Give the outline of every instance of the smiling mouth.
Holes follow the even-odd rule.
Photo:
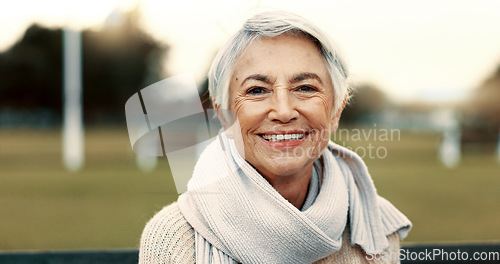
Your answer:
[[[288,141],[299,140],[303,138],[308,134],[306,133],[294,133],[290,134],[262,134],[258,135],[261,137],[265,140],[269,142],[284,142]]]

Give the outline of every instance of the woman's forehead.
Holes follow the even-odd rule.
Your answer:
[[[314,42],[305,36],[299,35],[281,35],[273,38],[261,38],[254,41],[247,46],[236,60],[233,77],[238,78],[246,78],[251,75],[256,75],[269,76],[268,78],[276,77],[279,75],[286,75],[288,79],[292,76],[302,75],[295,78],[316,76],[320,79],[327,78],[328,74],[326,63]]]

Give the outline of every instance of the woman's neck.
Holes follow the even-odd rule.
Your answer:
[[[273,175],[268,177],[264,176],[274,189],[288,201],[293,205],[300,210],[304,203],[307,196],[309,184],[313,168],[312,164],[297,174],[288,176],[277,176]]]

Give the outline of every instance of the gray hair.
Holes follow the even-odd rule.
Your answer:
[[[300,34],[307,36],[314,41],[320,50],[321,54],[325,60],[332,82],[334,90],[334,106],[336,111],[340,110],[349,97],[350,89],[347,84],[348,72],[346,63],[339,50],[328,37],[309,21],[302,17],[295,14],[282,11],[273,11],[258,14],[246,21],[242,29],[237,32],[225,45],[217,54],[212,64],[208,74],[210,95],[213,103],[219,106],[223,109],[228,109],[229,103],[229,88],[230,80],[234,70],[235,61],[245,48],[253,41],[262,37],[275,37],[285,33]]]

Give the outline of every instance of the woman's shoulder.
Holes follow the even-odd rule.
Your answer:
[[[150,263],[195,263],[195,239],[194,230],[187,221],[182,214],[177,203],[176,201],[170,205],[166,206],[155,215],[146,225],[143,231],[141,238],[139,256],[139,263],[143,264]]]

